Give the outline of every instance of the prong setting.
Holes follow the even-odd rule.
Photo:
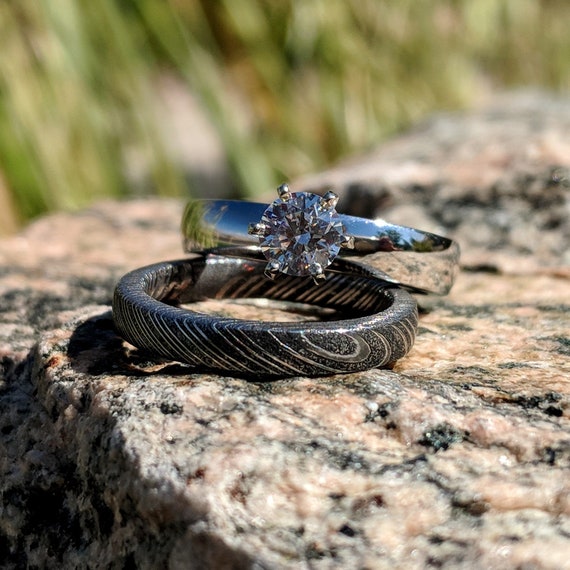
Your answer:
[[[326,275],[320,263],[313,263],[310,267],[310,272],[314,282],[318,285],[322,284],[326,279]]]
[[[342,239],[340,244],[341,248],[346,249],[354,249],[355,247],[355,241],[354,236],[345,234]]]
[[[248,226],[248,234],[258,236],[262,236],[268,227],[264,224],[260,222],[256,223],[250,223]]]
[[[264,271],[265,276],[272,280],[274,280],[279,272],[280,272],[280,265],[276,260],[272,260],[268,262]]]
[[[320,202],[320,204],[323,209],[330,210],[334,209],[338,203],[339,197],[337,194],[332,191],[327,191],[323,196]]]
[[[288,184],[285,183],[280,185],[277,189],[277,191],[278,195],[281,200],[286,201],[290,199],[291,197],[291,193]]]

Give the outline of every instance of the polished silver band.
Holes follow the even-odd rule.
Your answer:
[[[371,220],[347,215],[339,214],[346,231],[354,240],[352,249],[344,249],[339,253],[344,257],[357,257],[358,261],[382,273],[385,280],[401,285],[415,292],[443,295],[448,293],[456,277],[459,259],[459,248],[457,243],[445,237],[407,227],[391,224],[381,219]],[[248,234],[248,226],[261,219],[267,204],[229,200],[196,200],[189,203],[183,216],[182,227],[185,251],[190,252],[214,250],[232,256],[232,249],[220,249],[229,246],[247,246],[247,251],[241,247],[236,251],[255,259],[263,259],[258,237]]]
[[[415,301],[407,292],[384,281],[373,271],[347,260],[337,258],[328,269],[326,282],[316,286],[311,279],[285,276],[275,282],[264,278],[264,262],[234,257],[209,254],[171,262],[159,263],[130,272],[121,279],[116,288],[113,303],[113,315],[118,331],[130,343],[166,358],[189,364],[198,371],[207,371],[253,378],[316,376],[354,372],[386,365],[404,356],[412,347],[417,327],[417,310]],[[182,308],[181,304],[196,302],[206,298],[263,298],[304,303],[334,309],[341,315],[340,320],[298,323],[253,321],[214,316]]]

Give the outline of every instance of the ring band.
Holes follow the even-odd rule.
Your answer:
[[[246,377],[264,377],[319,376],[360,371],[389,364],[404,356],[412,347],[417,327],[417,309],[415,301],[405,290],[391,285],[379,278],[374,271],[353,262],[339,258],[331,264],[326,282],[317,286],[309,279],[300,279],[288,276],[272,282],[264,277],[265,264],[260,261],[212,254],[198,255],[188,259],[160,263],[132,271],[123,277],[116,286],[113,303],[113,315],[118,331],[129,343],[170,359],[187,363],[201,371],[237,374]],[[252,321],[214,316],[182,308],[180,304],[195,302],[205,298],[264,298],[305,303],[338,310],[344,317],[340,320],[304,323]]]
[[[329,213],[322,224],[329,233],[320,235],[319,254],[337,236],[341,236],[333,246],[344,257],[357,257],[358,261],[382,273],[385,280],[405,287],[415,292],[443,295],[449,292],[457,274],[460,251],[458,244],[449,238],[407,227],[391,224],[379,218],[373,220],[336,213],[332,208],[338,199],[331,191],[322,197],[307,193],[290,193],[287,186],[279,187],[280,198],[269,207],[275,208],[276,203],[282,209],[293,197],[310,196],[312,211]],[[194,200],[187,205],[182,222],[184,248],[186,252],[211,251],[232,255],[232,249],[225,250],[225,246],[248,246],[246,253],[240,248],[241,254],[257,259],[264,259],[274,243],[281,248],[285,237],[268,235],[273,230],[269,227],[276,217],[266,204],[231,200]],[[277,270],[277,264],[274,259],[268,265],[269,273]],[[322,264],[314,263],[320,276],[324,273]],[[281,212],[283,220],[288,214]],[[259,242],[265,238],[265,246]]]

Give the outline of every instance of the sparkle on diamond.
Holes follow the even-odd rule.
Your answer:
[[[265,211],[260,222],[266,227],[260,238],[260,246],[267,260],[279,263],[281,272],[292,275],[301,276],[319,273],[319,268],[324,269],[331,263],[338,254],[344,238],[345,229],[335,209],[321,206],[321,197],[314,193],[292,193],[287,200],[276,199]]]

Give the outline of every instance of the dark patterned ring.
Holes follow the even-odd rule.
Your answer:
[[[160,263],[132,271],[123,277],[116,287],[113,304],[113,314],[117,329],[124,338],[135,346],[166,358],[186,363],[198,370],[257,378],[303,376],[319,376],[360,371],[389,364],[404,356],[412,347],[417,327],[417,309],[415,301],[407,292],[377,277],[374,271],[348,260],[338,259],[331,265],[326,282],[318,286],[309,278],[301,279],[284,275],[272,282],[264,277],[264,262],[210,254],[182,260]],[[179,306],[206,298],[263,298],[309,304],[336,310],[341,315],[340,319],[301,323],[242,320],[201,313]]]

